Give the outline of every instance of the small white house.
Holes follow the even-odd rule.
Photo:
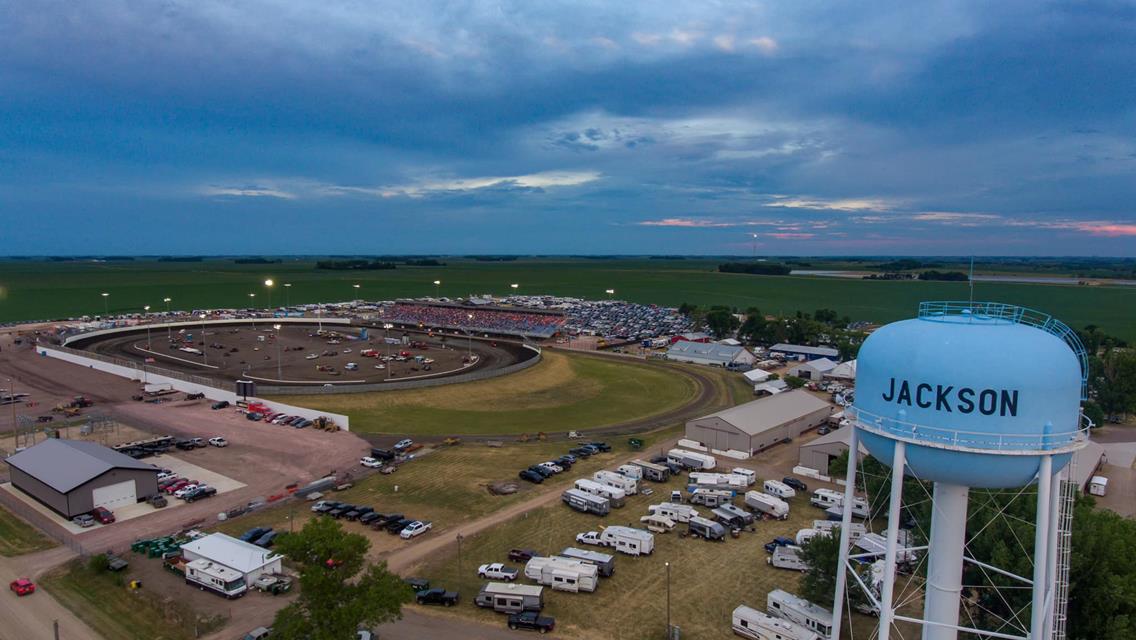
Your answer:
[[[247,584],[251,584],[262,574],[281,573],[283,557],[266,549],[237,539],[221,533],[215,533],[197,539],[181,546],[182,557],[187,561],[205,560],[240,574]]]

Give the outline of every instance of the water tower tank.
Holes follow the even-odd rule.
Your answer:
[[[930,302],[920,304],[919,317],[886,325],[869,336],[859,351],[855,411],[862,442],[874,457],[889,464],[897,438],[906,441],[908,470],[921,479],[968,487],[989,488],[1021,487],[1035,480],[1042,454],[1054,454],[1053,471],[1061,469],[1069,460],[1073,444],[1084,437],[1079,415],[1086,369],[1085,354],[1076,335],[1067,326],[1043,314],[1018,307],[994,303]]]

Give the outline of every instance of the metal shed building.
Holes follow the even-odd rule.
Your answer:
[[[221,533],[215,533],[194,540],[181,546],[182,556],[187,561],[203,559],[237,572],[243,575],[247,584],[252,584],[261,574],[281,573],[283,556],[272,552],[267,549],[251,544]]]
[[[99,506],[112,510],[119,507],[130,505],[157,493],[157,468],[93,442],[57,439],[48,439],[8,458],[12,485],[67,519],[85,513]]]
[[[796,345],[783,343],[779,343],[770,347],[768,350],[771,355],[777,353],[790,357],[803,357],[807,360],[812,360],[820,358],[839,359],[839,351],[831,347],[815,347],[803,345]]]
[[[668,350],[666,356],[669,360],[730,368],[750,369],[756,362],[756,357],[742,346],[731,346],[719,344],[706,344],[684,340],[673,344]]]
[[[697,441],[711,450],[724,451],[731,450],[743,452],[751,455],[788,438],[795,438],[805,431],[824,423],[833,410],[833,406],[802,389],[760,399],[689,421],[686,426],[685,435],[687,439]]]

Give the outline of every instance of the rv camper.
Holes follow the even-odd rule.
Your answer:
[[[841,526],[841,523],[827,520],[814,520],[812,524],[812,528],[818,530],[831,532],[835,529]],[[864,524],[854,522],[849,525],[849,539],[853,542],[868,532]]]
[[[731,503],[734,496],[734,492],[725,490],[701,488],[697,488],[692,491],[692,495],[690,501],[693,504],[714,508],[723,504]]]
[[[703,538],[707,540],[725,540],[726,534],[726,529],[722,524],[700,517],[692,517],[688,523],[688,533],[693,536]]]
[[[667,533],[674,528],[676,522],[663,516],[650,514],[641,517],[640,522],[647,530],[656,533]]]
[[[631,461],[631,465],[639,467],[642,471],[643,478],[656,482],[666,482],[670,476],[670,471],[668,467],[638,459]]]
[[[713,470],[716,466],[716,459],[710,455],[678,449],[673,449],[667,452],[667,461],[687,469],[694,470]]]
[[[803,627],[825,639],[830,638],[832,631],[832,615],[830,611],[786,591],[778,589],[769,593],[767,597],[767,611],[772,615]]]
[[[491,608],[498,612],[510,614],[519,613],[523,611],[540,611],[544,608],[543,591],[544,587],[540,586],[497,582],[489,582],[483,586],[475,601],[478,605]]]
[[[730,529],[742,529],[745,525],[744,519],[738,515],[725,510],[724,507],[719,507],[712,510],[711,513],[718,522]]]
[[[803,546],[817,536],[831,536],[831,531],[826,531],[810,528],[805,528],[798,531],[795,537],[796,544],[799,546]]]
[[[756,481],[756,475],[754,471],[747,469],[738,467],[731,470],[731,474],[743,476],[746,480],[747,485],[753,485]]]
[[[744,498],[746,506],[755,511],[770,517],[784,520],[788,518],[789,512],[789,507],[787,503],[776,497],[763,493],[755,491],[748,491]]]
[[[573,547],[568,547],[563,550],[560,555],[562,557],[581,561],[596,566],[600,576],[605,577],[609,577],[613,575],[615,567],[614,563],[615,557],[609,554],[586,550]]]
[[[795,490],[782,482],[775,480],[766,480],[763,485],[764,492],[771,495],[784,499],[794,498],[796,494]]]
[[[844,493],[825,488],[821,488],[816,490],[810,499],[810,504],[816,507],[828,510],[834,507],[843,507]],[[854,497],[853,502],[852,515],[861,518],[866,518],[870,516],[869,507],[867,500],[861,497]]]
[[[532,557],[525,566],[525,577],[557,590],[573,592],[591,592],[596,589],[598,570],[596,566],[577,560],[558,557]]]
[[[755,520],[755,516],[751,513],[743,509],[732,504],[725,504],[716,508],[739,518],[743,525],[751,525]]]
[[[710,488],[737,491],[743,491],[748,485],[746,477],[734,474],[726,474],[702,472],[692,472],[689,476],[689,482],[692,488]]]
[[[855,541],[854,546],[866,553],[874,554],[882,558],[887,551],[886,530],[883,535],[875,533],[866,533]],[[900,564],[908,564],[916,562],[918,558],[917,553],[911,550],[911,539],[907,530],[900,529],[897,538],[898,543],[897,548],[896,562]]]
[[[769,615],[746,606],[741,605],[734,610],[732,616],[732,629],[736,635],[753,640],[826,640],[811,631],[792,622]]]
[[[667,518],[675,522],[682,523],[688,522],[693,517],[699,517],[699,512],[689,505],[678,503],[661,503],[647,507],[649,514]]]
[[[585,513],[591,513],[602,516],[607,515],[610,511],[610,504],[608,499],[587,493],[578,489],[568,489],[562,493],[562,500],[572,508]]]
[[[804,572],[809,568],[800,557],[801,548],[794,545],[786,545],[784,546],[777,546],[772,555],[767,558],[767,562],[776,568],[800,571]]]
[[[638,481],[618,473],[606,470],[600,470],[593,473],[593,480],[599,483],[618,488],[622,490],[628,495],[635,495],[638,491]]]
[[[635,556],[652,554],[654,547],[654,535],[645,530],[622,526],[609,526],[602,531],[600,539],[605,545],[623,553]]]
[[[640,482],[643,478],[643,470],[642,468],[632,464],[625,464],[618,467],[616,471],[620,474]]]
[[[575,488],[584,492],[607,499],[611,508],[620,508],[624,506],[625,502],[626,493],[621,489],[584,478],[575,481]]]
[[[1089,494],[1096,496],[1105,496],[1107,492],[1108,482],[1108,478],[1103,476],[1093,475],[1090,481]]]
[[[185,565],[185,579],[186,583],[204,590],[208,590],[230,599],[240,597],[246,593],[247,587],[243,574],[239,572],[206,559],[202,558],[191,561]]]

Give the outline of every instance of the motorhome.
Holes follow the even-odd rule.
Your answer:
[[[540,611],[544,608],[543,586],[496,582],[489,582],[483,586],[475,600],[475,604],[493,609],[498,612],[510,614],[519,613],[523,611]]]
[[[767,595],[767,612],[774,616],[801,626],[825,639],[831,638],[833,621],[831,611],[810,602],[793,594],[777,588]]]
[[[673,529],[675,525],[675,521],[663,516],[650,514],[641,517],[640,522],[646,529],[654,533],[666,533]]]
[[[600,470],[593,473],[593,478],[596,482],[621,489],[629,495],[635,495],[638,491],[638,481],[618,473],[606,470]]]
[[[740,475],[746,478],[747,485],[751,485],[755,484],[757,478],[755,473],[753,470],[737,467],[730,470],[730,473],[736,475]]]
[[[876,557],[882,558],[886,552],[887,547],[886,530],[884,534],[866,533],[856,540],[854,546],[860,550],[853,553],[869,553]],[[900,529],[897,536],[898,543],[897,548],[896,562],[900,564],[910,564],[918,561],[918,554],[911,549],[911,538],[907,530]]]
[[[612,555],[599,552],[581,549],[573,547],[567,547],[560,554],[561,557],[567,558],[584,562],[596,566],[600,576],[605,577],[611,577],[615,569],[615,559]]]
[[[670,502],[671,503],[661,503],[649,506],[648,511],[649,514],[664,517],[679,523],[683,523],[687,522],[693,517],[698,517],[699,513],[695,508],[690,505]]]
[[[606,498],[611,508],[619,508],[623,507],[625,503],[626,493],[621,489],[604,484],[586,478],[582,478],[575,481],[575,488],[581,491],[600,497]]]
[[[767,562],[776,568],[799,571],[805,572],[808,568],[806,564],[800,557],[801,547],[794,545],[786,545],[784,546],[777,546],[772,555],[767,558]]]
[[[711,488],[736,491],[743,491],[748,486],[747,477],[734,474],[726,474],[702,472],[692,472],[689,476],[689,483],[692,488]]]
[[[625,464],[619,466],[616,471],[618,473],[626,477],[631,478],[637,481],[641,481],[643,478],[643,470],[641,467],[631,464]]]
[[[703,538],[707,540],[724,540],[727,532],[725,528],[722,524],[700,517],[694,517],[689,520],[688,525],[688,533],[693,536]]]
[[[231,599],[243,596],[248,588],[242,573],[202,558],[191,561],[185,565],[185,577],[186,583],[218,594]]]
[[[779,498],[763,493],[755,491],[747,491],[744,498],[745,505],[756,512],[775,518],[784,520],[788,518],[789,514],[789,505],[784,501]]]
[[[670,476],[670,472],[669,468],[663,465],[653,463],[638,459],[633,461],[629,464],[639,467],[642,471],[642,477],[653,482],[666,482]]]
[[[782,482],[773,479],[764,481],[763,488],[765,493],[784,499],[789,499],[796,496],[796,491],[792,488]]]
[[[667,454],[667,461],[687,469],[696,470],[713,470],[716,466],[716,459],[710,455],[679,449],[671,449]]]
[[[562,493],[562,500],[572,508],[585,513],[591,513],[602,516],[607,515],[610,511],[610,503],[608,499],[585,492],[578,489],[568,489]]]
[[[622,526],[609,526],[602,531],[601,540],[604,544],[622,553],[635,556],[652,554],[654,547],[654,535],[646,530]]]
[[[524,573],[526,577],[539,583],[551,587],[555,590],[574,592],[593,592],[597,585],[598,570],[596,566],[579,560],[555,556],[553,557],[533,557],[526,564]]]
[[[735,493],[731,491],[715,489],[702,488],[698,488],[691,491],[692,495],[689,501],[693,504],[714,508],[723,504],[731,503]]]
[[[810,501],[813,506],[827,510],[834,507],[842,507],[844,500],[844,494],[841,492],[825,488],[821,488],[814,491]],[[870,516],[869,507],[867,500],[861,497],[853,497],[852,515],[861,518],[866,518]]]
[[[736,635],[753,640],[824,640],[820,636],[805,628],[787,620],[781,619],[740,604],[732,613],[732,629]]]
[[[827,520],[813,520],[812,524],[812,528],[818,530],[831,532],[841,526],[841,522],[835,522]],[[849,526],[849,539],[853,542],[868,532],[864,524],[853,522]]]
[[[744,519],[734,513],[725,510],[722,506],[712,510],[711,513],[716,520],[724,526],[733,529],[742,529],[745,525]]]

